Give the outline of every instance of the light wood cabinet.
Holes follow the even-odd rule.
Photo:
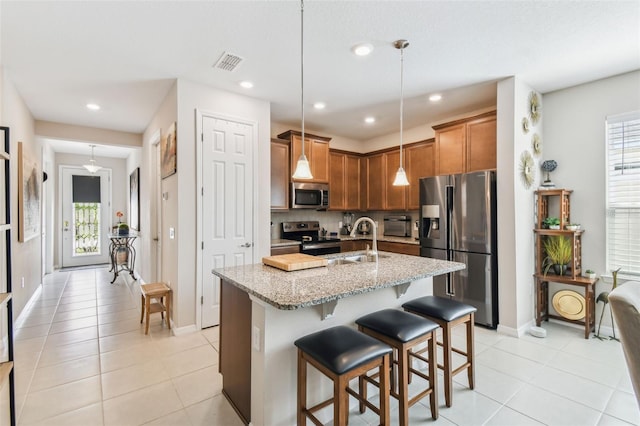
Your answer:
[[[346,240],[341,242],[341,252],[360,251],[365,249],[368,244],[371,248],[372,241],[368,240],[358,239],[360,240]]]
[[[416,244],[411,244],[395,242],[385,241],[377,241],[377,247],[379,251],[384,251],[402,254],[412,255],[416,256],[420,256],[420,246]]]
[[[467,125],[467,134],[466,171],[470,172],[496,169],[497,154],[496,135],[496,116],[494,115],[489,117],[485,117],[470,121]]]
[[[271,254],[272,256],[277,255],[288,254],[299,253],[300,251],[300,245],[292,245],[288,246],[283,246],[271,247]]]
[[[492,170],[496,168],[496,112],[492,111],[484,114],[432,127],[436,133],[436,150],[435,154],[436,160],[436,175],[458,174],[486,170]]]
[[[394,186],[393,183],[395,176],[400,164],[400,157],[399,146],[398,148],[384,153],[385,172],[384,175],[384,199],[383,210],[406,210],[406,186]]]
[[[416,210],[420,208],[419,191],[419,178],[435,176],[435,140],[428,140],[409,145],[405,150],[405,169],[410,185],[406,190],[407,202],[407,210]]]
[[[366,189],[367,197],[366,210],[383,210],[385,205],[384,188],[384,183],[386,178],[385,173],[385,159],[383,153],[367,156],[366,163],[366,176],[367,187]]]
[[[305,154],[309,162],[313,179],[307,180],[298,180],[304,182],[312,182],[329,183],[329,142],[332,138],[323,137],[305,133]],[[301,136],[300,132],[290,130],[278,135],[278,139],[284,139],[290,141],[290,146],[291,154],[290,158],[291,170],[295,170],[298,159],[301,155],[302,147]],[[291,179],[293,182],[297,179]]]
[[[361,210],[361,156],[341,151],[330,150],[329,157],[329,181],[330,191],[329,210]]]
[[[290,149],[289,142],[284,140],[272,139],[271,142],[271,210],[287,210],[289,207],[289,185],[291,173],[289,168],[290,160]]]

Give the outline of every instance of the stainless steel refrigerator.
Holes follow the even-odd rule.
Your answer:
[[[496,209],[496,174],[492,171],[424,178],[420,180],[420,234],[421,256],[460,262],[467,265],[466,269],[445,275],[434,277],[434,295],[448,297],[476,307],[475,323],[496,329],[498,321]]]

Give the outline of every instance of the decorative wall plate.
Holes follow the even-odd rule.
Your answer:
[[[529,121],[527,117],[523,117],[522,122],[522,129],[525,134],[527,134],[529,131]]]
[[[566,290],[562,290],[555,293],[552,299],[552,304],[555,310],[563,317],[572,320],[579,320],[585,317],[586,307],[585,299],[581,294],[574,291]]]
[[[540,110],[539,99],[537,93],[532,91],[529,96],[529,116],[533,125],[537,124],[541,116]]]
[[[535,132],[532,136],[532,147],[533,153],[537,156],[541,155],[542,149],[542,142],[540,136],[536,133]]]
[[[529,151],[525,151],[521,154],[520,161],[520,169],[521,177],[525,186],[525,188],[529,189],[533,183],[535,178],[534,160]]]

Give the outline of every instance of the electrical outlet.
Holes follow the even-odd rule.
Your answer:
[[[25,282],[24,277],[21,277],[21,288],[24,288],[25,286]]]

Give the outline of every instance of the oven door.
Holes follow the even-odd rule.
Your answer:
[[[337,242],[316,242],[302,243],[301,249],[301,253],[312,255],[322,255],[329,254],[340,253],[341,249],[341,244],[338,240]]]

